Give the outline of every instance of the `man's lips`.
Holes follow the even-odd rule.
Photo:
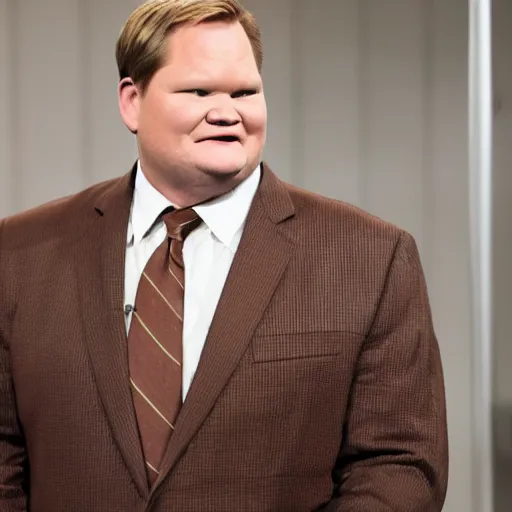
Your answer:
[[[198,142],[212,141],[217,142],[223,142],[227,143],[232,142],[240,142],[240,138],[238,136],[234,135],[216,135],[214,136],[206,137],[199,140]]]

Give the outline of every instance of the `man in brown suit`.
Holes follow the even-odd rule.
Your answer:
[[[447,437],[442,369],[417,248],[410,235],[347,204],[324,198],[283,183],[260,160],[266,132],[266,111],[261,78],[262,49],[257,24],[235,0],[159,0],[141,5],[127,21],[117,45],[120,113],[129,130],[137,135],[140,159],[126,176],[91,187],[75,195],[1,221],[0,231],[0,512],[140,512],[144,511],[303,512],[318,510],[350,512],[428,512],[441,510],[447,485]]]

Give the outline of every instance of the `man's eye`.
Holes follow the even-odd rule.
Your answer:
[[[201,89],[194,89],[189,91],[187,91],[201,97],[204,97],[208,95],[209,94],[208,91]]]
[[[236,92],[231,95],[233,99],[234,98],[238,98],[245,97],[257,94],[257,91],[255,90],[249,89],[247,90],[241,90]]]

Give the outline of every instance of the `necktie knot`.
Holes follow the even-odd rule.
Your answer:
[[[174,210],[163,215],[162,219],[166,225],[169,238],[182,242],[183,242],[190,233],[201,224],[202,220],[194,210],[190,208],[184,208],[186,209]]]

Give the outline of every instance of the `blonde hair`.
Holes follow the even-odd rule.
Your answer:
[[[166,53],[167,41],[168,36],[178,27],[185,24],[197,24],[203,22],[223,20],[230,21],[238,21],[244,29],[250,41],[259,71],[261,72],[263,57],[263,52],[260,29],[253,15],[242,7],[237,0],[148,0],[134,11],[127,20],[121,32],[116,45],[116,58],[120,80],[130,77],[144,92],[155,73],[163,66]]]

